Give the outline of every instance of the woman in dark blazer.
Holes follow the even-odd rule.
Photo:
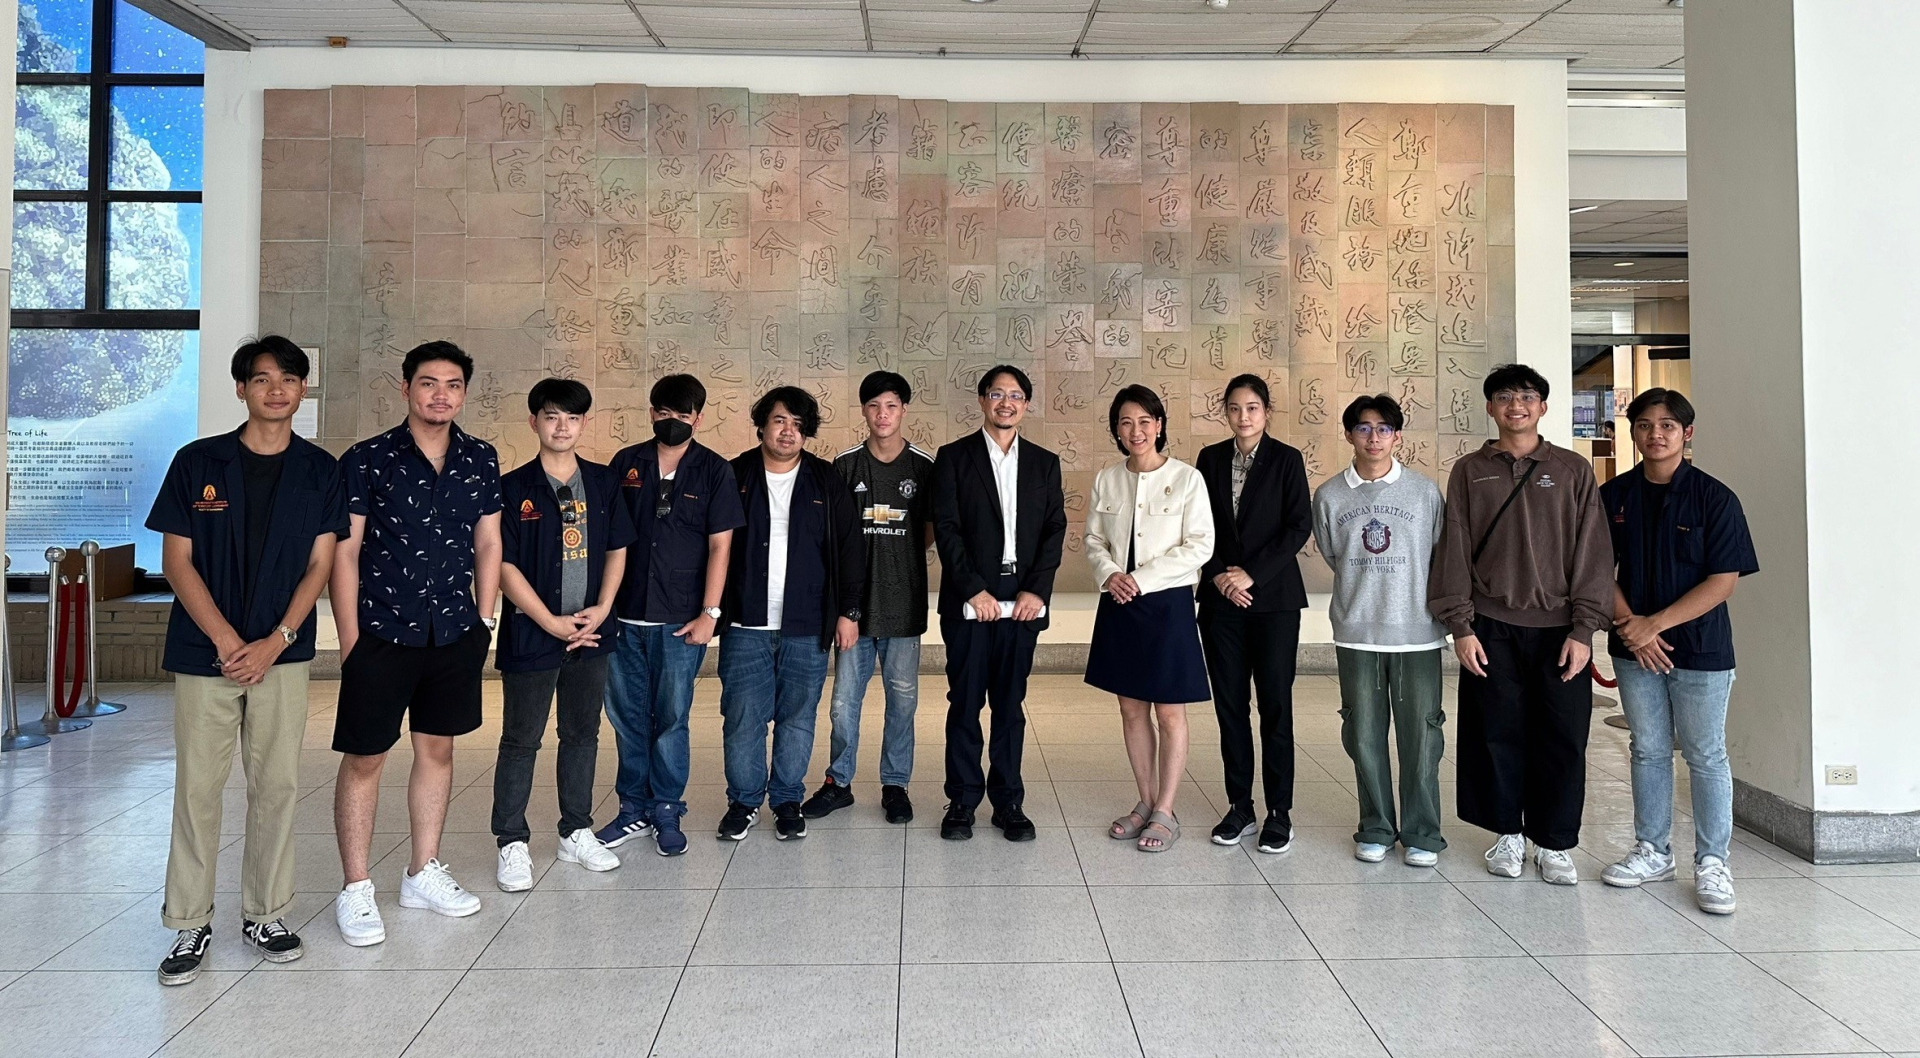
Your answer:
[[[1214,843],[1233,846],[1254,832],[1257,821],[1252,798],[1254,748],[1250,717],[1253,693],[1257,692],[1266,819],[1259,829],[1258,850],[1276,854],[1290,849],[1294,761],[1292,690],[1300,624],[1306,596],[1296,557],[1312,533],[1311,497],[1301,452],[1266,434],[1271,404],[1267,383],[1256,375],[1242,374],[1229,382],[1223,399],[1234,437],[1203,448],[1195,463],[1208,488],[1218,538],[1213,554],[1201,571],[1200,626],[1219,727],[1229,811],[1211,833]]]

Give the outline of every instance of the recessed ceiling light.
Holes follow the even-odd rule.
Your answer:
[[[967,2],[977,4],[984,4],[994,2],[994,0],[967,0]]]
[[[1619,261],[1613,263],[1613,267],[1619,268],[1624,267],[1632,267],[1635,262],[1629,261]]]
[[[1599,203],[1571,208],[1569,212],[1571,215],[1596,210],[1600,208]]]

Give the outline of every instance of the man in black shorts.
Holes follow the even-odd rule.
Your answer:
[[[343,939],[351,946],[375,945],[385,939],[368,863],[382,768],[406,716],[415,751],[407,797],[413,826],[410,863],[399,882],[399,905],[461,918],[479,911],[480,900],[457,884],[437,857],[451,790],[453,740],[481,724],[481,673],[489,648],[502,559],[500,474],[495,449],[453,425],[463,403],[474,362],[454,344],[438,340],[415,347],[404,359],[401,391],[409,408],[405,423],[349,448],[340,462],[352,530],[339,549],[330,584],[343,661],[333,749],[342,754],[333,810],[345,884],[334,909]]]

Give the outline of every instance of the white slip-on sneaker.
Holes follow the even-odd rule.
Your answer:
[[[1484,855],[1488,873],[1505,878],[1519,878],[1523,871],[1526,855],[1526,843],[1522,834],[1502,834],[1496,842]]]
[[[369,879],[350,884],[339,893],[335,901],[336,922],[344,942],[350,946],[363,947],[382,943],[385,938],[384,925],[375,901],[374,884]]]
[[[533,882],[529,847],[526,842],[516,841],[499,848],[496,875],[497,887],[504,892],[521,892],[532,888]]]
[[[1552,850],[1535,847],[1535,861],[1541,881],[1556,885],[1576,885],[1580,877],[1568,851],[1560,850]]]
[[[479,898],[462,888],[452,877],[447,867],[435,859],[430,859],[418,874],[408,875],[403,870],[398,903],[404,908],[429,910],[448,917],[465,917],[480,911],[481,905]]]
[[[1388,846],[1374,843],[1362,842],[1357,842],[1355,846],[1354,855],[1357,860],[1368,863],[1378,863],[1383,861],[1389,850]]]
[[[1708,914],[1723,915],[1732,914],[1736,908],[1733,882],[1728,865],[1720,857],[1704,856],[1695,867],[1696,901],[1700,910]]]
[[[1438,861],[1438,854],[1432,851],[1408,846],[1403,848],[1403,861],[1408,867],[1431,868],[1436,866]]]
[[[592,830],[583,828],[561,839],[557,855],[561,861],[578,864],[593,872],[611,871],[621,865],[620,859],[600,842]]]
[[[1637,841],[1634,847],[1623,859],[1604,868],[1601,876],[1604,883],[1610,886],[1632,888],[1648,883],[1673,879],[1677,871],[1672,854],[1660,853],[1649,842]]]

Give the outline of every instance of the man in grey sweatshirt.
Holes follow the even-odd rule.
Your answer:
[[[1446,642],[1446,629],[1433,618],[1426,603],[1429,566],[1444,523],[1444,501],[1437,484],[1422,474],[1406,471],[1391,453],[1405,419],[1397,401],[1384,394],[1357,398],[1344,410],[1342,422],[1355,456],[1351,467],[1321,484],[1313,497],[1314,537],[1335,578],[1331,611],[1341,687],[1342,742],[1354,763],[1360,803],[1360,827],[1354,838],[1356,859],[1380,863],[1398,841],[1408,866],[1433,867],[1446,844],[1441,835],[1437,770],[1443,747],[1441,654]],[[1398,828],[1387,740],[1389,718],[1397,738],[1401,766]]]

